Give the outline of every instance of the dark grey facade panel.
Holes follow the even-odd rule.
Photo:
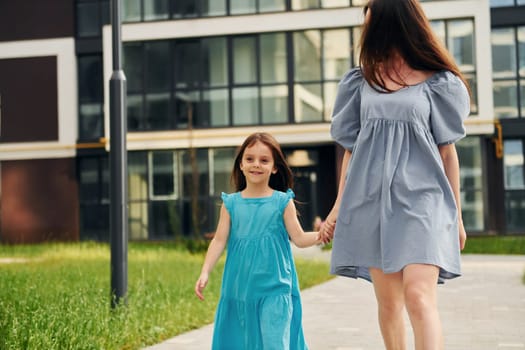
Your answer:
[[[525,6],[520,6],[516,7],[511,7],[491,8],[491,26],[494,27],[521,25],[525,24]]]
[[[56,56],[7,59],[0,59],[0,92],[2,104],[2,110],[0,142],[19,142],[52,141],[58,141],[58,109],[57,60]]]
[[[9,0],[2,0],[0,3],[0,42],[10,41],[44,39],[68,37],[74,37],[74,1],[68,0],[25,0],[21,1]]]

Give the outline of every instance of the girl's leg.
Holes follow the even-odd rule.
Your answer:
[[[405,337],[404,318],[403,320],[404,302],[403,283],[402,272],[390,274],[385,274],[382,270],[374,268],[369,269],[371,275],[378,304],[378,315],[379,323],[385,346],[387,350],[405,350],[406,345]]]
[[[415,350],[441,350],[444,348],[441,324],[437,304],[437,283],[439,272],[439,267],[432,265],[416,264],[406,265],[403,271],[403,281],[405,302],[414,333],[415,345]]]

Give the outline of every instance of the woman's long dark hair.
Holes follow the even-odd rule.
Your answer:
[[[399,75],[390,73],[395,72],[392,59],[398,53],[412,69],[417,70],[437,72],[444,70],[448,70],[461,79],[468,89],[468,84],[450,54],[434,33],[430,24],[418,0],[371,0],[365,8],[365,15],[368,10],[372,12],[365,22],[360,42],[361,51],[359,61],[364,77],[372,87],[379,87],[384,91],[390,92],[394,91],[387,88],[382,74],[388,74],[388,78],[402,86],[406,86],[405,82],[400,80]]]
[[[273,136],[268,133],[262,132],[257,132],[248,136],[239,149],[234,162],[231,179],[236,191],[243,191],[246,187],[246,180],[240,168],[240,165],[246,148],[252,146],[257,142],[261,142],[270,148],[277,171],[276,173],[270,176],[269,185],[272,189],[285,192],[288,188],[293,189],[293,175],[291,170],[285,159],[284,155],[279,144]]]

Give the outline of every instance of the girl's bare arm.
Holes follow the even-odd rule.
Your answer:
[[[230,216],[223,203],[221,207],[218,225],[214,237],[210,243],[201,271],[201,273],[195,285],[195,293],[202,301],[204,298],[202,292],[207,285],[209,274],[222,254],[226,246],[228,240],[230,229]]]
[[[289,235],[294,244],[298,247],[308,247],[322,242],[320,236],[319,232],[304,232],[304,231],[298,219],[297,214],[296,208],[293,200],[290,200],[285,210],[283,215],[286,228]]]

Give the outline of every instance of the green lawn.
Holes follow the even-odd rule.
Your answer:
[[[464,254],[510,254],[525,255],[525,235],[520,236],[469,236],[467,240],[465,248],[463,251]]]
[[[159,342],[175,335],[212,322],[219,293],[223,259],[218,265],[211,277],[210,283],[206,291],[207,300],[202,302],[193,295],[193,287],[203,260],[203,253],[193,254],[173,244],[130,244],[128,261],[128,306],[114,310],[110,310],[110,254],[108,244],[81,243],[77,244],[51,244],[28,246],[0,246],[0,350],[29,349],[136,349]],[[327,262],[298,261],[297,265],[301,285],[303,289],[329,279]]]

